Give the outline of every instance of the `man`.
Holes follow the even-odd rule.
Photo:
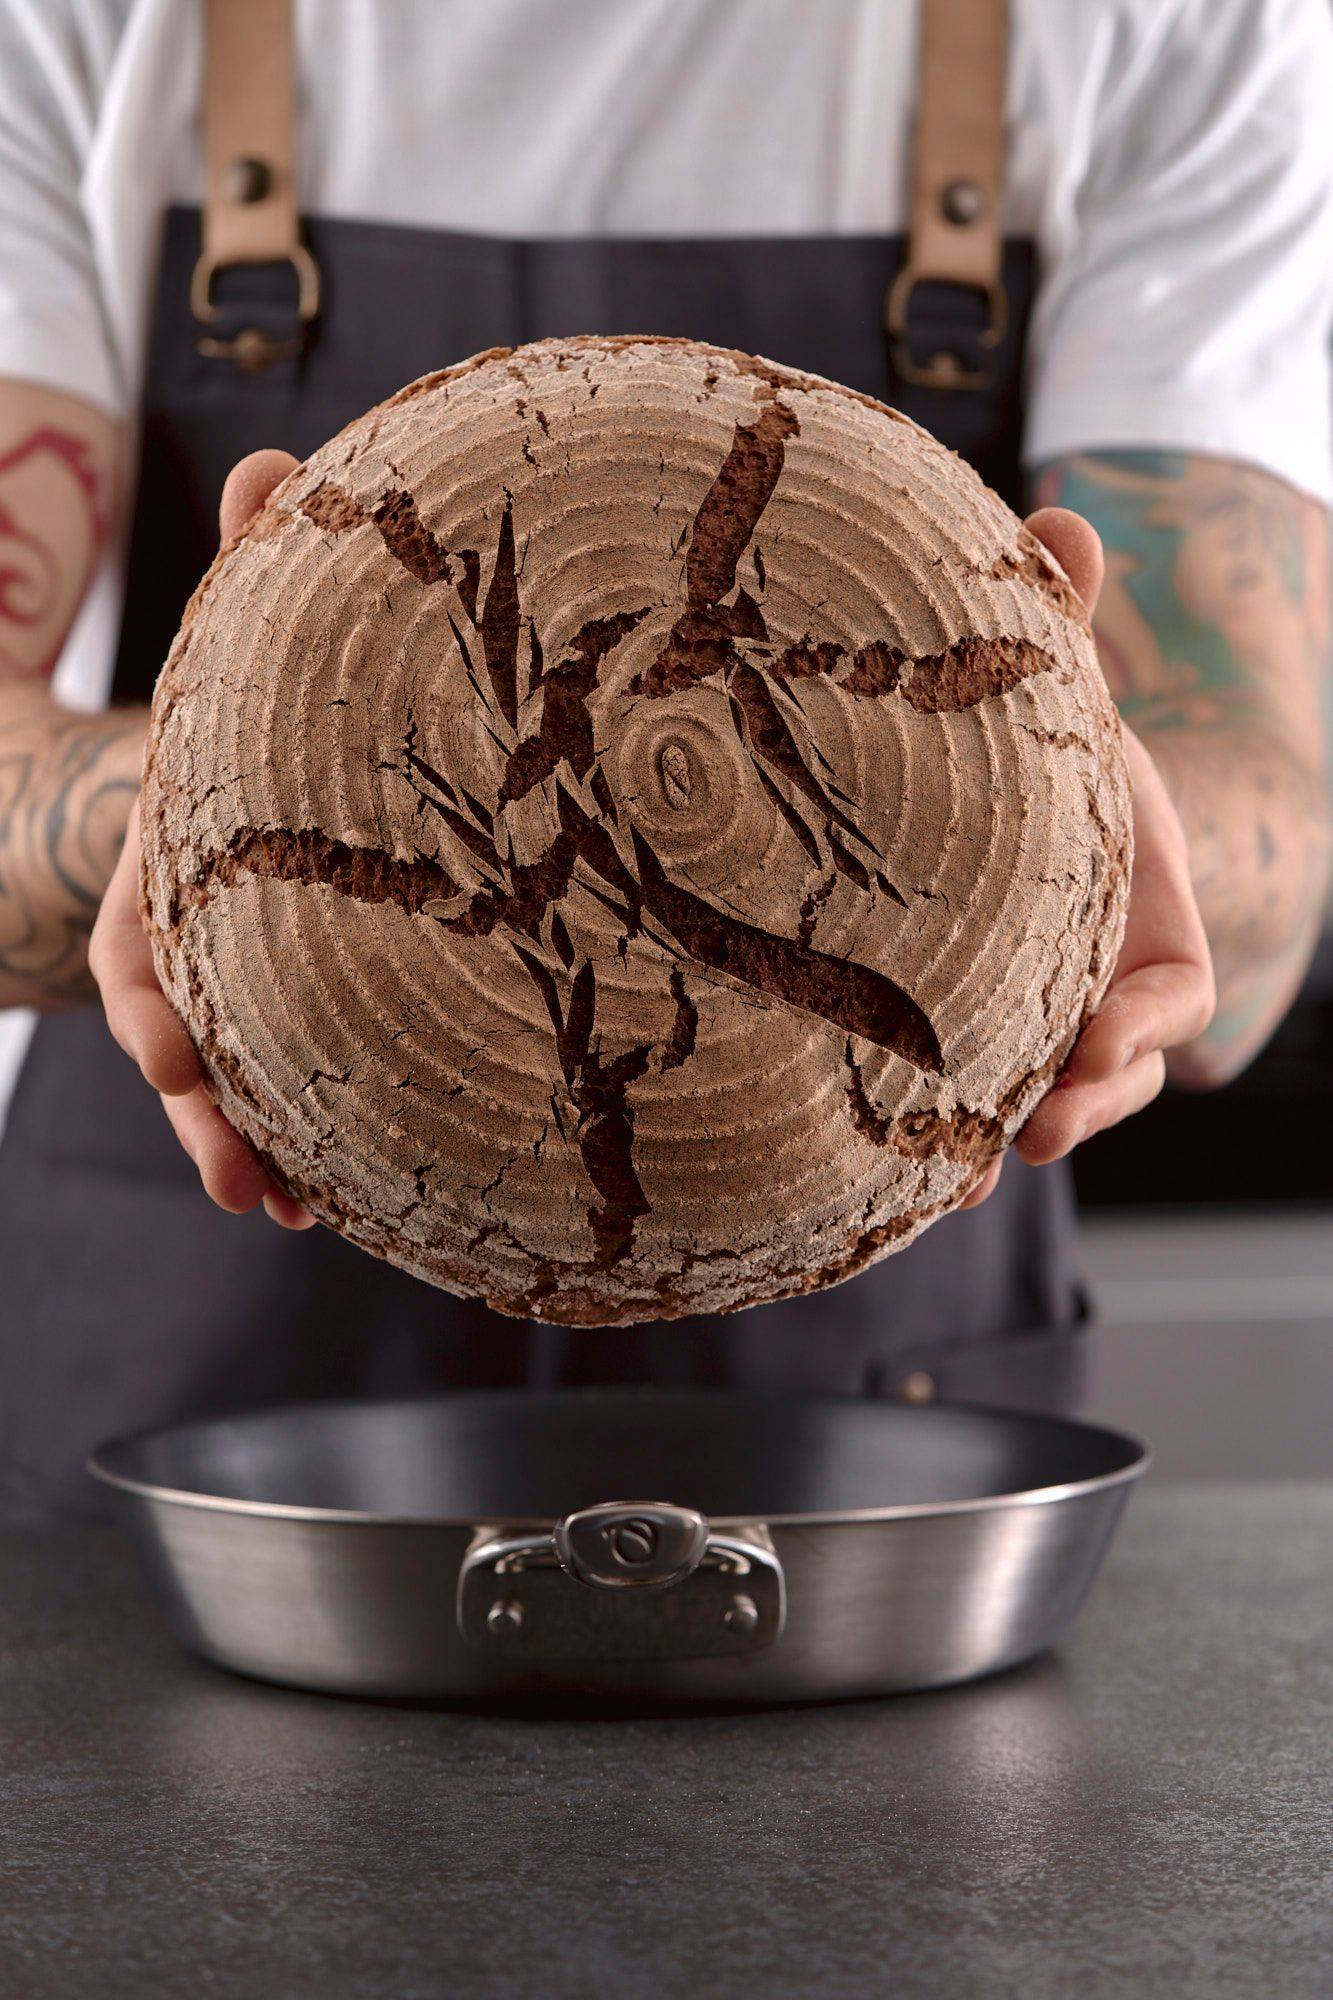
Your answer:
[[[89,1510],[77,1464],[97,1435],[241,1401],[452,1382],[677,1378],[876,1393],[971,1395],[1059,1408],[1075,1398],[1078,1305],[1057,1160],[1176,1081],[1221,1084],[1259,1048],[1294,994],[1318,927],[1328,850],[1316,693],[1324,654],[1324,507],[1332,489],[1326,345],[1333,236],[1326,106],[1333,62],[1323,0],[1025,0],[1011,9],[1004,65],[1007,330],[970,381],[944,381],[880,331],[879,292],[913,254],[901,236],[928,167],[913,122],[954,144],[938,84],[941,50],[981,103],[994,0],[924,0],[937,83],[916,103],[918,8],[866,0],[606,0],[300,5],[295,17],[300,203],[328,300],[309,352],[247,378],[228,344],[182,319],[199,219],[163,208],[198,198],[199,11],[133,0],[0,4],[0,647],[0,1003],[51,1011],[102,993],[115,1036],[143,1070],[215,1202],[284,1224],[222,1223],[197,1196],[91,1011],[12,1028],[10,1066],[23,1062],[0,1160],[0,1258],[14,1275],[0,1325],[0,1506],[16,1520]],[[307,449],[409,376],[483,346],[554,332],[647,330],[712,338],[847,380],[919,416],[1017,501],[1021,459],[1034,497],[1085,517],[1107,548],[1097,632],[1107,676],[1128,724],[1137,853],[1129,931],[1110,994],[1006,1162],[912,1249],[833,1293],[719,1321],[600,1334],[513,1326],[380,1268],[307,1222],[219,1116],[154,981],[133,905],[135,795],[148,690],[202,547],[184,531],[231,457],[258,443]],[[208,131],[229,117],[224,74],[270,74],[282,8],[235,0],[263,35],[210,64]],[[1090,603],[1102,569],[1096,535],[1059,510],[1033,519]],[[268,453],[241,464],[223,501],[223,532],[239,526],[289,461]],[[138,412],[142,450],[112,712],[90,715],[110,686]],[[938,205],[960,237],[985,225],[986,189],[944,178]],[[238,156],[208,198],[245,207],[248,159]],[[261,345],[268,293],[236,308]]]

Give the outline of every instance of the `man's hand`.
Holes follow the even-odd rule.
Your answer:
[[[271,1218],[286,1228],[308,1228],[315,1218],[275,1186],[257,1156],[216,1107],[205,1085],[198,1057],[186,1030],[160,989],[138,907],[139,827],[136,807],[92,933],[88,963],[100,990],[112,1034],[158,1093],[177,1137],[199,1171],[205,1190],[219,1206],[233,1213],[247,1212],[261,1201]],[[265,451],[243,460],[228,478],[219,507],[223,541],[237,533],[297,461],[285,452]]]
[[[1133,798],[1134,856],[1127,926],[1112,981],[1097,1013],[1080,1036],[1056,1084],[1035,1109],[1014,1144],[1018,1155],[1034,1165],[1064,1157],[1081,1141],[1143,1108],[1161,1092],[1166,1076],[1165,1051],[1195,1039],[1208,1024],[1216,999],[1207,939],[1191,885],[1189,856],[1183,828],[1150,755],[1136,736],[1125,727],[1124,740]],[[1045,508],[1030,517],[1027,525],[1059,560],[1091,613],[1095,607],[1104,569],[1100,540],[1085,520],[1060,508]],[[969,1208],[986,1199],[999,1180],[1002,1162],[996,1159],[962,1205]]]

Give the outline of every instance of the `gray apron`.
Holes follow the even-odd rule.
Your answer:
[[[859,1395],[931,1395],[1048,1410],[1069,1409],[1081,1391],[1084,1303],[1069,1266],[1071,1199],[1064,1169],[1034,1170],[1011,1158],[989,1203],[943,1219],[912,1246],[833,1290],[737,1314],[602,1331],[511,1321],[410,1278],[320,1229],[289,1235],[258,1214],[236,1219],[211,1206],[153,1095],[91,1009],[43,1018],[21,1074],[0,1152],[0,1522],[104,1518],[107,1502],[81,1466],[96,1441],[129,1430],[295,1398],[393,1395],[456,1387],[624,1382],[737,1386]],[[241,454],[272,444],[306,455],[350,419],[412,378],[481,349],[549,335],[653,331],[750,350],[841,381],[903,409],[965,456],[1019,509],[1023,345],[1034,279],[1030,245],[1004,246],[1008,320],[985,387],[928,387],[899,375],[880,317],[886,285],[903,260],[902,238],[512,241],[358,222],[310,219],[305,235],[324,277],[323,310],[302,355],[251,375],[199,354],[188,296],[201,233],[197,210],[167,215],[145,379],[142,466],[113,699],[146,701],[187,596],[216,548],[216,505],[226,471]],[[271,266],[229,273],[222,319],[290,331],[289,282]],[[922,286],[914,324],[925,345],[966,353],[980,330],[970,293]]]

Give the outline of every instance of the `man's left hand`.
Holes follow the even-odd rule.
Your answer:
[[[1125,726],[1124,744],[1133,796],[1134,854],[1127,925],[1112,981],[1098,1011],[1079,1036],[1058,1080],[1032,1113],[1013,1144],[1015,1152],[1033,1165],[1065,1157],[1079,1142],[1135,1113],[1159,1095],[1165,1079],[1165,1051],[1193,1039],[1207,1026],[1216,1003],[1213,970],[1203,923],[1193,894],[1185,834],[1162,779],[1142,742]],[[1029,517],[1028,526],[1062,565],[1090,612],[1094,609],[1103,574],[1101,543],[1094,529],[1077,514],[1048,507]],[[1003,1159],[995,1160],[961,1206],[971,1207],[986,1199],[998,1182]]]

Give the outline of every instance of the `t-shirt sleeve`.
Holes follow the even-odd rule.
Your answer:
[[[127,401],[106,319],[92,240],[81,199],[86,163],[94,141],[105,36],[97,35],[98,9],[57,0],[0,0],[0,375],[48,384],[123,416]]]
[[[1333,425],[1329,349],[1333,309],[1333,10],[1325,0],[1160,0],[1131,46],[1102,46],[1062,250],[1044,275],[1032,326],[1026,459],[1032,465],[1078,450],[1164,448],[1231,457],[1258,465],[1323,499],[1333,497]]]

